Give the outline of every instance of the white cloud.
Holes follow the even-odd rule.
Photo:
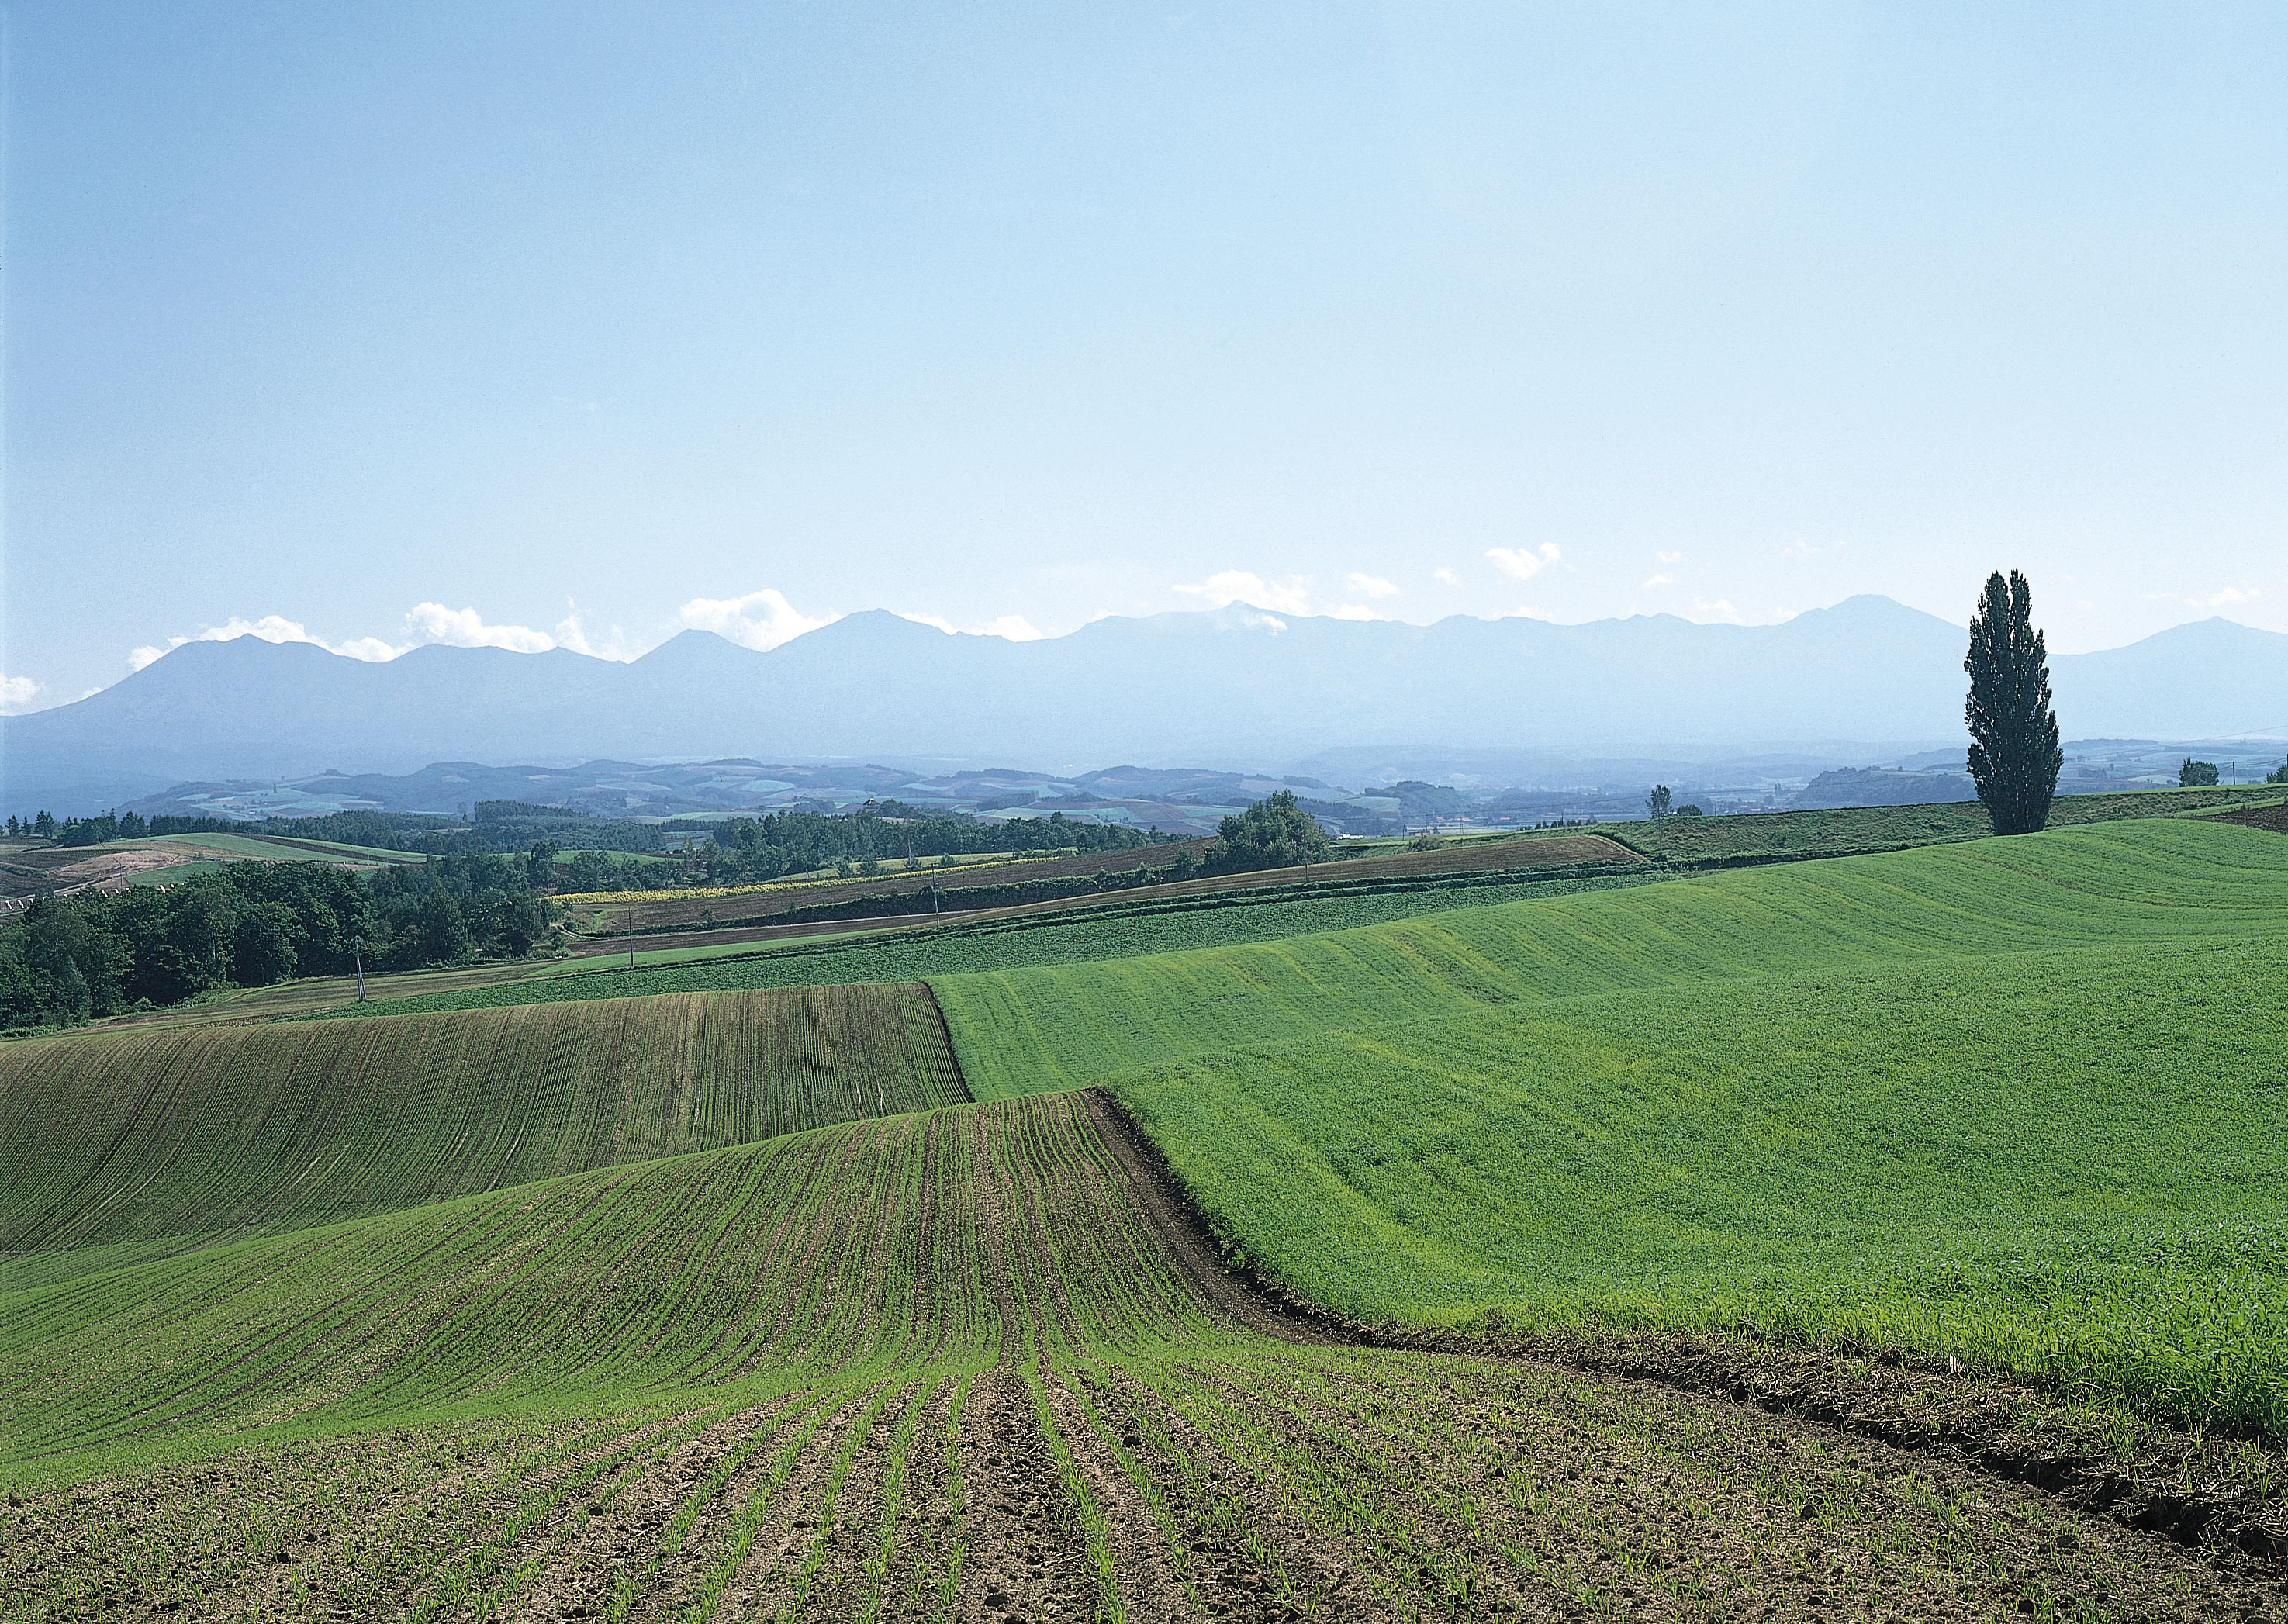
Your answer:
[[[1561,554],[1557,543],[1543,543],[1538,551],[1499,547],[1489,549],[1485,554],[1505,574],[1520,581],[1530,580],[1548,565],[1559,561]]]
[[[608,634],[599,638],[591,636],[582,614],[574,606],[553,630],[554,645],[584,655],[622,662],[632,661],[636,655],[621,627],[614,624]]]
[[[897,611],[901,617],[914,622],[929,625],[949,634],[957,634],[965,630],[969,635],[996,637],[1016,642],[1041,639],[1048,636],[1036,628],[1021,614],[1006,614],[964,629],[943,616],[926,613]]]
[[[464,647],[496,647],[520,653],[542,653],[557,646],[552,635],[525,626],[489,624],[473,606],[454,611],[439,603],[425,602],[417,605],[407,615],[407,624],[417,641]]]
[[[273,643],[308,643],[337,654],[374,662],[386,661],[425,643],[467,647],[498,647],[523,653],[543,652],[559,646],[601,658],[625,660],[632,656],[618,627],[599,646],[590,637],[576,609],[551,633],[524,626],[490,623],[473,606],[455,610],[433,601],[424,601],[404,616],[402,641],[369,635],[334,642],[311,633],[305,624],[273,614],[250,621],[238,615],[191,635],[171,637],[165,644],[139,646],[129,654],[130,670],[140,670],[171,650],[196,641],[227,641],[251,636]]]
[[[44,689],[44,685],[33,679],[20,676],[0,676],[0,712],[12,713],[23,707],[28,706]]]
[[[1378,621],[1388,618],[1370,607],[1359,605],[1345,604],[1337,606],[1327,612],[1329,616],[1337,620],[1368,622]]]
[[[306,643],[326,648],[330,652],[368,661],[385,661],[404,651],[404,646],[394,646],[377,638],[359,638],[336,646],[310,633],[304,625],[274,614],[251,621],[234,615],[221,625],[206,627],[193,635],[171,637],[164,645],[142,646],[131,650],[128,659],[130,671],[139,671],[171,651],[197,641],[227,641],[249,636],[275,644]]]
[[[1460,586],[1460,577],[1450,567],[1441,566],[1433,572],[1433,578],[1440,583],[1451,587]]]
[[[801,614],[778,590],[765,589],[732,599],[694,598],[679,610],[679,620],[683,628],[711,630],[747,647],[766,652],[803,634],[830,623],[836,616],[813,617]]]
[[[2208,595],[2205,601],[2207,606],[2213,608],[2248,603],[2261,596],[2260,589],[2236,587],[2227,587]]]
[[[1723,622],[1736,624],[1744,623],[1739,611],[1727,600],[1704,600],[1696,598],[1692,613],[1689,618],[1699,623]]]
[[[1351,593],[1362,597],[1379,599],[1397,594],[1400,589],[1387,580],[1355,572],[1347,574],[1346,583]]]
[[[1664,565],[1672,565],[1681,561],[1684,555],[1680,551],[1660,551],[1656,553],[1656,560]]]
[[[1311,577],[1301,575],[1288,576],[1283,582],[1267,580],[1250,572],[1229,570],[1218,573],[1198,585],[1177,584],[1174,591],[1204,598],[1211,608],[1219,608],[1243,602],[1255,607],[1300,615],[1311,614],[1308,599]]]
[[[1641,584],[1646,588],[1664,587],[1674,584],[1675,577],[1668,573],[1657,573],[1648,578]]]

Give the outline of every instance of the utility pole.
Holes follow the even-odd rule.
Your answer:
[[[358,990],[357,1002],[367,1002],[367,992],[362,972],[361,954],[361,942],[354,936],[353,940],[354,962]]]

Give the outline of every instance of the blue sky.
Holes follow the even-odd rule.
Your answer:
[[[4,696],[15,710],[75,700],[182,638],[253,626],[372,655],[437,638],[635,654],[693,624],[762,646],[838,614],[874,606],[1014,636],[1242,598],[1294,613],[1774,618],[1869,590],[1962,619],[1985,569],[2026,567],[2056,648],[2106,646],[2210,614],[2288,628],[2288,18],[2281,6],[745,6],[51,4],[7,6]]]

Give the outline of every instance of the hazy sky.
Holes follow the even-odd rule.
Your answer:
[[[1337,6],[99,4],[6,5],[5,696],[18,710],[74,700],[183,638],[258,622],[370,654],[437,638],[638,653],[689,624],[764,645],[835,614],[877,606],[1017,636],[1243,597],[1291,612],[1771,619],[1868,590],[1962,619],[1985,569],[2025,566],[2058,650],[2110,646],[2208,614],[2288,630],[2288,9],[2276,5]]]

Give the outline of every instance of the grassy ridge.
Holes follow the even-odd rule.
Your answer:
[[[1808,864],[1727,871],[1643,886],[1450,910],[1422,919],[1204,951],[933,978],[972,1089],[980,1097],[1087,1085],[1116,1071],[1191,1054],[1565,996],[1827,968],[2023,952],[2062,946],[2220,936],[2288,927],[2288,844],[2263,832],[2173,819],[2117,824]]]
[[[1596,996],[1199,1057],[1116,1076],[1111,1085],[1150,1129],[1218,1225],[1298,1291],[1369,1321],[1615,1324],[1705,1331],[1739,1326],[1948,1356],[2150,1406],[2185,1420],[2288,1435],[2288,1161],[2282,1158],[2279,988],[2288,982],[2288,931],[2240,940],[2101,947]]]
[[[570,1171],[741,1143],[843,1121],[959,1102],[968,1097],[928,992],[912,984],[673,996],[364,1021],[60,1040],[0,1049],[0,1250],[36,1253],[288,1230],[543,1179]],[[18,1258],[5,1266],[19,1281],[46,1264]]]

